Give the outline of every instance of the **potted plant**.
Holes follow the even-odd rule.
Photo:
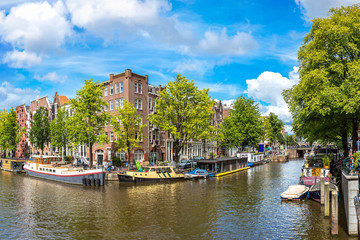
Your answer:
[[[360,152],[355,152],[353,155],[354,164],[354,168],[357,169],[358,165],[358,162],[360,158]]]
[[[324,167],[324,168],[328,169],[330,166],[331,159],[329,155],[324,155],[322,159]]]

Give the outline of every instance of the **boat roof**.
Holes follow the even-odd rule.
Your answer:
[[[31,158],[34,158],[32,157],[36,158],[40,157],[41,158],[61,158],[61,156],[57,156],[53,155],[54,156],[50,155],[32,155]]]
[[[247,159],[247,157],[240,157],[242,158],[234,157],[221,157],[223,158],[211,159],[207,159],[195,161],[199,164],[199,163],[208,164],[215,164],[221,162],[230,161],[232,160],[245,159],[243,158]]]
[[[321,189],[321,183],[320,181],[318,182],[312,186],[311,187],[309,191],[311,192],[316,191],[322,190]],[[335,183],[329,182],[330,187],[329,190],[330,191],[336,191],[338,192],[339,190],[337,186],[338,185],[333,184]]]
[[[176,166],[144,166],[146,167],[142,167],[145,168],[173,168]]]

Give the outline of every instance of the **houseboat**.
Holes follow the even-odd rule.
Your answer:
[[[17,172],[20,173],[25,172],[24,170],[24,166],[26,162],[26,159],[17,159],[13,158],[11,159],[5,158],[1,158],[0,161],[0,165],[2,170],[13,172]]]
[[[247,157],[248,161],[248,166],[250,167],[262,164],[266,163],[265,162],[265,157],[264,153],[253,153],[241,152],[243,153],[238,153],[238,157]]]
[[[145,167],[141,170],[131,171],[127,171],[123,173],[119,172],[118,174],[118,178],[120,182],[133,182],[154,181],[163,181],[176,180],[180,180],[184,179],[184,174],[178,172],[174,166],[148,166],[150,167]]]
[[[209,175],[210,176],[219,177],[230,174],[240,171],[244,170],[249,169],[248,162],[248,158],[246,157],[225,157],[223,158],[211,159],[205,160],[201,160],[197,161],[197,165],[200,169],[204,169],[208,171]]]
[[[95,185],[97,186],[104,185],[105,176],[106,172],[102,169],[90,169],[88,170],[83,167],[75,167],[67,165],[61,161],[61,157],[57,156],[42,156],[38,155],[36,156],[32,156],[26,164],[25,163],[24,169],[29,176],[32,176],[50,180],[55,181],[73,184],[84,185]]]

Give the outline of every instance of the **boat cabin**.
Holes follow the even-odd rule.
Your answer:
[[[200,169],[204,169],[208,171],[209,172],[217,174],[218,173],[222,173],[236,170],[248,167],[248,158],[246,157],[240,157],[242,158],[234,157],[226,157],[222,158],[204,160],[201,160],[197,161],[197,164]]]
[[[29,159],[29,163],[30,162],[41,164],[47,164],[58,163],[62,163],[62,157],[60,156],[48,156],[38,155],[34,155]]]
[[[24,168],[23,168],[26,161],[26,159],[19,159],[12,158],[14,159],[1,158],[0,161],[1,164],[0,165],[2,170],[14,172],[24,172]]]

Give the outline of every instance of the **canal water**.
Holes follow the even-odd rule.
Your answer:
[[[323,210],[318,203],[306,199],[300,203],[282,203],[279,196],[289,185],[298,183],[303,160],[295,160],[284,163],[270,163],[217,179],[148,184],[139,184],[112,182],[103,187],[86,187],[63,184],[11,173],[0,171],[0,239],[330,239],[330,219],[323,218]],[[340,218],[339,239],[351,239],[346,235],[343,209],[340,209]]]

